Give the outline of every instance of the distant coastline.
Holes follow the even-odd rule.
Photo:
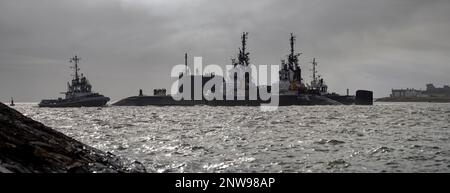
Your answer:
[[[431,97],[422,98],[410,97],[406,98],[388,97],[383,97],[385,98],[380,98],[375,100],[375,102],[421,102],[440,103],[450,103],[450,98]]]
[[[399,89],[392,89],[392,94],[388,97],[381,98],[374,100],[377,102],[423,102],[446,103],[450,103],[450,86],[445,85],[441,88],[436,87],[432,84],[426,84],[426,90],[414,89],[415,88]]]

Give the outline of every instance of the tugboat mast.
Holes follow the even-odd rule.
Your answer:
[[[296,69],[300,69],[300,66],[298,62],[299,61],[298,58],[302,53],[295,53],[295,45],[296,37],[291,33],[290,41],[290,45],[291,49],[290,50],[291,52],[288,57],[288,63],[290,68],[294,70]]]
[[[188,54],[186,51],[185,56],[185,74],[188,75],[189,68],[188,67]]]
[[[300,85],[302,81],[301,70],[299,63],[299,58],[302,53],[295,53],[295,45],[296,37],[291,32],[290,43],[290,53],[288,56],[288,68],[294,72],[294,73],[293,79],[299,83]]]
[[[291,52],[289,56],[289,64],[292,65],[294,61],[293,62],[294,58],[294,47],[296,39],[296,37],[292,34],[294,33],[291,33],[290,42]]]
[[[238,61],[237,63],[233,62],[235,66],[239,64],[244,66],[247,67],[250,63],[249,52],[247,52],[246,48],[248,36],[248,32],[243,32],[242,37],[241,35],[242,42],[242,46],[240,50],[239,49]]]
[[[79,78],[78,72],[80,69],[78,67],[78,63],[80,59],[76,54],[74,57],[70,59],[70,63],[73,63],[74,65],[74,67],[73,67],[75,71],[75,80],[77,80],[78,82]]]
[[[317,65],[316,58],[313,58],[313,62],[312,63],[313,67],[312,72],[313,70],[313,80],[316,84],[317,82],[316,74],[317,72],[316,67]]]

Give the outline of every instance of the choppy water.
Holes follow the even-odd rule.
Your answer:
[[[25,114],[74,138],[99,149],[142,162],[148,169],[159,172],[450,172],[450,104],[408,103],[379,103],[371,107],[349,106],[281,107],[275,112],[262,112],[256,107],[115,107],[93,108],[72,108],[58,109],[38,108],[36,104],[19,104],[15,108]]]

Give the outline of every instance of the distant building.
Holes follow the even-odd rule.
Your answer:
[[[436,97],[450,96],[450,87],[447,85],[441,88],[437,88],[432,84],[427,84],[426,86],[427,88],[426,93],[430,96],[438,96]]]
[[[432,84],[427,84],[426,86],[426,90],[419,90],[411,88],[405,89],[392,89],[392,94],[389,96],[392,98],[408,98],[429,97],[450,97],[450,87],[447,85],[441,88],[437,88]]]
[[[403,98],[408,97],[406,98],[415,97],[420,97],[422,96],[424,91],[420,90],[413,89],[407,88],[409,89],[392,89],[392,92],[391,97],[394,98]]]

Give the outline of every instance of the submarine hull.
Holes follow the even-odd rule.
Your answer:
[[[193,106],[197,105],[220,106],[260,106],[266,104],[268,105],[271,101],[269,100],[249,100],[248,98],[244,100],[222,100],[208,100],[204,99],[200,100],[182,100],[178,101],[174,99],[169,95],[164,96],[134,96],[123,99],[113,104],[115,106]],[[331,96],[309,95],[278,95],[279,99],[278,104],[274,105],[283,106],[302,106],[325,105],[355,105],[358,97],[352,96]],[[365,104],[370,105],[372,101],[366,101]],[[361,101],[366,99],[358,99]]]

